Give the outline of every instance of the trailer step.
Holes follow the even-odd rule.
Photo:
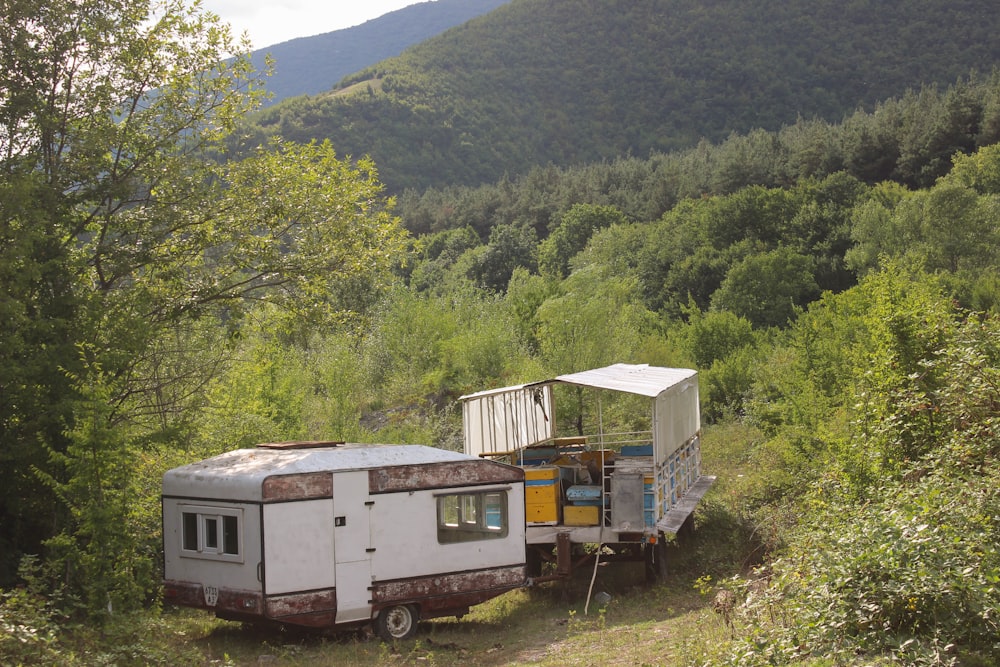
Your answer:
[[[699,477],[680,501],[665,514],[656,524],[657,528],[664,533],[676,534],[689,516],[691,515],[702,498],[716,480],[715,476],[703,476]]]

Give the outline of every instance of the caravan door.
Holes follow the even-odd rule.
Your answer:
[[[328,527],[335,518],[330,498],[290,502],[281,502],[263,505],[262,511],[264,544],[264,592],[266,596],[276,596],[334,588],[336,575],[333,563],[334,547],[334,536]]]
[[[334,474],[333,488],[334,532],[334,555],[336,571],[337,623],[356,621],[368,621],[371,617],[371,585],[372,581],[371,558],[373,547],[371,543],[371,513],[373,504],[369,495],[369,477],[367,471],[352,471]]]

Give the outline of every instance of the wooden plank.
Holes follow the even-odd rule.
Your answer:
[[[345,441],[292,441],[284,442],[262,443],[256,445],[257,448],[281,450],[307,449],[333,447],[344,445]]]
[[[716,480],[716,476],[701,476],[678,503],[668,511],[657,524],[657,528],[664,533],[676,534],[686,520],[693,512],[704,495]]]

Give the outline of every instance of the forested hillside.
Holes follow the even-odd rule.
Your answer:
[[[318,35],[300,38],[274,45],[260,45],[251,55],[251,63],[262,72],[270,59],[273,72],[266,80],[266,88],[272,96],[263,102],[265,106],[299,95],[313,95],[330,90],[346,76],[401,53],[408,47],[426,40],[464,22],[493,10],[510,0],[437,0],[412,5],[353,27]]]
[[[416,155],[348,160],[341,145],[270,140],[249,152],[227,152],[260,91],[247,54],[232,61],[233,37],[195,7],[176,7],[158,21],[144,2],[94,6],[58,0],[40,15],[29,5],[14,5],[0,41],[0,622],[0,662],[7,664],[207,664],[219,643],[188,634],[161,606],[160,479],[167,468],[264,441],[318,439],[460,447],[462,425],[457,396],[622,361],[698,369],[706,471],[720,478],[699,508],[694,534],[672,552],[672,584],[647,592],[649,622],[670,622],[678,589],[725,593],[725,629],[713,636],[700,624],[682,638],[688,665],[991,665],[1000,663],[1000,419],[1000,76],[943,72],[960,56],[993,19],[982,4],[898,3],[880,24],[882,3],[801,4],[537,2],[517,0],[371,73],[383,77],[343,105],[344,110],[405,109],[393,86],[429,85],[419,116],[440,119],[437,93],[464,80],[470,103],[499,105],[479,120],[521,147],[523,125],[501,126],[522,112],[535,141],[545,143],[550,120],[475,87],[487,84],[411,68],[460,39],[478,36],[483,52],[499,56],[481,26],[515,21],[553,64],[559,49],[587,50],[542,19],[559,16],[566,26],[594,26],[587,7],[617,39],[587,43],[606,57],[616,42],[619,73],[647,57],[617,37],[657,32],[650,11],[691,18],[683,35],[717,47],[711,24],[772,15],[771,34],[812,31],[817,53],[794,50],[805,63],[841,63],[826,76],[856,87],[850,113],[827,122],[762,104],[759,113],[782,127],[727,134],[761,99],[703,113],[725,136],[687,148],[563,166],[531,163],[537,153],[525,152],[517,170],[474,185],[451,183],[390,198],[378,175],[438,165],[451,151],[448,132],[424,134]],[[878,46],[901,39],[913,49],[897,59],[832,50],[823,29],[841,37],[878,32]],[[699,50],[702,68],[737,67],[734,91],[782,80],[752,59],[722,60]],[[571,123],[549,143],[565,141],[579,161],[605,134],[571,135]],[[600,126],[610,133],[642,132],[648,121],[614,112]],[[258,655],[301,650],[248,632]],[[556,418],[567,436],[589,408],[583,401]],[[866,88],[884,77],[902,90],[882,99]],[[948,85],[906,88],[938,67]],[[657,664],[665,630],[636,662]],[[276,122],[290,119],[298,101],[265,113]],[[467,630],[467,636],[505,631],[504,621]],[[948,17],[964,20],[968,39],[954,37]],[[838,25],[836,14],[860,21],[856,34]],[[773,45],[744,37],[747,47],[770,55]],[[410,659],[386,646],[375,661]],[[588,74],[604,86],[613,83],[596,65]],[[510,48],[508,59],[528,58],[529,50]],[[354,119],[375,129],[382,115]],[[872,75],[855,80],[847,61]],[[660,137],[663,125],[649,120],[649,136]]]
[[[708,3],[692,1],[515,0],[496,11],[346,79],[338,91],[313,98],[289,100],[259,116],[249,130],[251,147],[273,133],[299,141],[329,137],[341,154],[373,156],[390,191],[450,184],[478,184],[549,163],[565,166],[693,146],[702,138],[716,141],[757,128],[775,130],[800,118],[838,121],[861,106],[870,110],[880,101],[925,84],[949,85],[977,68],[987,72],[1000,61],[1000,46],[995,38],[1000,21],[993,4],[985,0],[897,2],[729,0]]]
[[[923,88],[880,102],[872,112],[856,111],[838,123],[801,119],[775,132],[756,130],[744,135],[733,135],[718,144],[702,140],[696,148],[656,154],[648,158],[629,157],[561,169],[551,165],[530,167],[521,177],[508,176],[495,183],[473,187],[457,185],[403,193],[398,210],[408,228],[419,236],[468,225],[484,241],[494,226],[528,226],[539,239],[546,238],[567,208],[580,201],[613,205],[633,220],[653,220],[685,199],[732,193],[748,185],[780,187],[842,171],[869,185],[889,180],[913,189],[931,186],[951,169],[952,155],[1000,142],[1000,75],[996,74],[964,80],[942,89]]]

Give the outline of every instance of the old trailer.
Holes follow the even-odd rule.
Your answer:
[[[555,576],[566,576],[574,565],[604,552],[606,559],[645,559],[650,578],[665,575],[665,539],[681,530],[715,478],[701,473],[700,416],[697,374],[694,370],[618,364],[536,382],[479,392],[462,397],[465,453],[486,460],[504,461],[522,467],[526,474],[525,501],[528,574],[538,580],[546,560],[555,564]],[[561,408],[555,397],[560,394],[573,406],[574,418],[570,428],[560,430],[556,421]],[[636,408],[633,415],[626,415],[623,406]]]
[[[332,443],[282,443],[237,450],[168,471],[163,478],[164,595],[166,602],[213,611],[219,618],[325,629],[371,624],[386,639],[406,638],[415,632],[418,619],[463,614],[473,605],[525,584],[524,469],[456,452],[421,446],[367,446]]]

